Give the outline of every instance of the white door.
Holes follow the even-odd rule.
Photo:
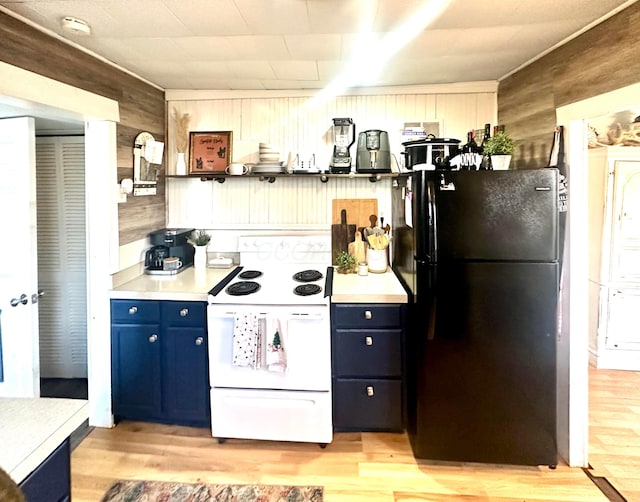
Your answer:
[[[2,220],[2,229],[5,239],[0,248],[0,334],[2,346],[2,378],[0,384],[0,396],[27,397],[38,397],[40,389],[39,382],[38,317],[37,292],[38,286],[37,269],[35,155],[35,127],[33,118],[0,119],[0,212]]]

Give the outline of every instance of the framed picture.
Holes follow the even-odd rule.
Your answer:
[[[196,174],[217,172],[223,173],[231,161],[232,157],[232,131],[219,131],[215,132],[190,132],[189,167],[189,174]]]

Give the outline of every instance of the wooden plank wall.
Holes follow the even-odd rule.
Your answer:
[[[114,183],[126,177],[133,178],[133,149],[134,139],[139,132],[146,131],[151,133],[157,141],[165,142],[166,130],[166,120],[164,91],[157,88],[50,36],[0,11],[0,60],[7,63],[114,100],[119,103],[121,122],[117,125],[118,159],[118,178]],[[128,197],[128,201],[118,205],[120,246],[146,237],[149,232],[165,226],[165,185],[162,177],[155,196]]]
[[[498,120],[515,139],[518,147],[513,160],[517,168],[538,167],[547,165],[556,121],[555,109],[559,107],[637,83],[640,79],[640,32],[637,28],[640,20],[640,3],[634,3],[626,9],[500,82],[498,93]]]
[[[332,150],[332,117],[352,117],[356,125],[356,134],[368,129],[380,129],[388,131],[391,151],[400,162],[403,149],[401,131],[405,121],[442,121],[441,135],[466,141],[466,131],[496,120],[496,95],[492,92],[452,93],[443,85],[441,92],[402,94],[339,96],[324,103],[315,103],[307,97],[241,98],[199,99],[168,102],[169,110],[190,114],[190,131],[233,131],[233,161],[248,163],[258,162],[259,142],[268,142],[279,148],[282,160],[286,160],[289,152],[299,152],[304,161],[314,153],[317,165],[327,168]],[[378,200],[379,212],[391,220],[391,193],[389,180],[371,184],[367,179],[331,178],[327,184],[316,178],[306,179],[303,174],[289,178],[279,178],[272,184],[242,177],[226,180],[223,184],[189,179],[169,178],[167,192],[168,226],[173,227],[191,227],[211,229],[238,228],[296,228],[306,225],[313,225],[329,230],[332,220],[332,199],[337,198],[374,198]],[[169,123],[169,173],[173,165],[173,122],[172,118]],[[350,150],[354,158],[357,150],[355,143]]]

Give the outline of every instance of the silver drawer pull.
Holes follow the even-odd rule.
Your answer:
[[[367,386],[366,391],[367,392],[367,396],[371,397],[374,396],[374,390],[373,386]]]
[[[129,313],[131,315],[133,315],[137,313],[138,309],[136,306],[132,306],[131,308],[130,306]]]
[[[372,312],[368,310],[367,309],[364,313],[365,320],[366,319],[368,320],[372,319]]]
[[[366,336],[365,339],[365,345],[370,346],[374,345],[373,344],[373,341],[371,336]]]
[[[203,341],[203,337],[197,337],[195,340],[195,344],[198,346],[202,345]]]
[[[156,334],[152,334],[148,339],[150,343],[155,343],[157,341],[158,337],[158,335]]]
[[[189,311],[187,308],[183,308],[182,310],[181,308],[179,315],[182,317],[186,317],[188,315]]]

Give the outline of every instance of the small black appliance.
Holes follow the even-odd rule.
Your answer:
[[[194,246],[188,242],[188,238],[194,230],[193,228],[166,228],[152,232],[148,236],[152,247],[146,252],[145,259],[145,273],[152,275],[172,275],[180,272],[189,266],[193,265],[195,250]],[[168,257],[177,257],[182,262],[182,266],[174,270],[164,270],[163,265],[164,259]]]
[[[405,157],[405,168],[411,170],[415,168],[417,170],[430,170],[451,169],[450,160],[459,153],[459,146],[460,140],[448,138],[436,138],[431,134],[427,138],[420,140],[404,142],[402,144],[406,149],[402,153]]]

